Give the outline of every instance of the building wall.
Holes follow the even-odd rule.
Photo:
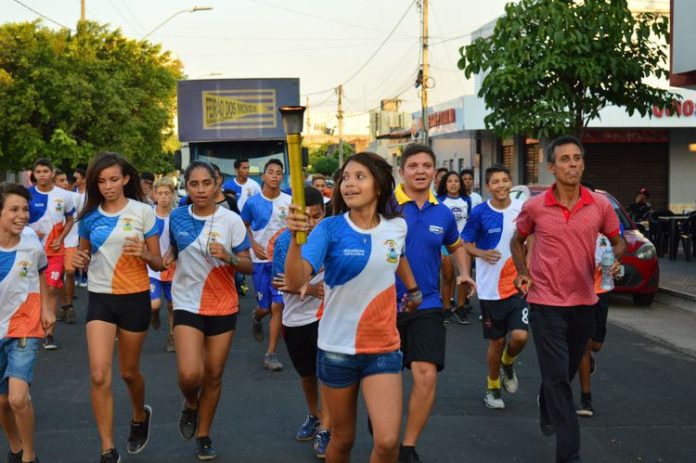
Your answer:
[[[433,137],[431,140],[431,145],[436,155],[437,161],[437,167],[444,167],[458,172],[463,169],[472,167],[474,163],[475,140],[468,134],[457,138],[443,137]]]
[[[670,155],[669,178],[669,208],[675,212],[680,212],[685,209],[696,209],[696,152],[689,152],[689,144],[696,143],[696,129],[674,129],[670,131]]]

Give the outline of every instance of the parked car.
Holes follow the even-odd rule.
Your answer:
[[[605,196],[610,202],[619,219],[627,246],[625,254],[621,260],[625,270],[623,277],[615,282],[614,293],[631,293],[635,305],[648,306],[652,304],[659,285],[659,266],[655,247],[640,231],[620,204],[609,192],[599,190],[595,192]],[[533,196],[543,193],[550,187],[546,185],[519,185],[512,188],[510,195],[514,198],[526,200]]]

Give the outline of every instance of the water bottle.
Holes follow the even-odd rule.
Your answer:
[[[603,290],[610,291],[614,289],[614,281],[613,276],[611,270],[613,265],[615,261],[615,258],[611,247],[608,247],[604,252],[602,256],[600,265],[601,265],[602,276],[601,283],[601,287]]]

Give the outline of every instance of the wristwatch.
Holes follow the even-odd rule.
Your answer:
[[[236,254],[232,253],[231,253],[229,258],[228,263],[229,264],[233,266],[237,266],[240,261],[240,259]]]

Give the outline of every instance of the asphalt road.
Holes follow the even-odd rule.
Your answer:
[[[610,324],[604,351],[597,356],[597,371],[593,379],[595,417],[581,420],[582,454],[584,462],[696,462],[696,402],[693,397],[696,380],[696,358],[663,343]],[[417,448],[424,462],[554,462],[554,438],[543,437],[538,428],[536,399],[539,377],[532,339],[516,365],[521,387],[515,395],[503,394],[507,407],[503,412],[486,409],[482,400],[486,384],[485,347],[478,321],[468,326],[448,325],[447,367],[439,377],[438,395],[431,420]],[[223,393],[211,436],[223,462],[317,462],[310,443],[297,443],[293,437],[306,412],[297,376],[281,343],[280,356],[287,369],[274,374],[263,369],[262,362],[265,346],[251,337],[249,319],[253,301],[248,296],[242,300],[237,333],[224,377]],[[53,352],[40,351],[32,391],[37,418],[36,432],[38,453],[43,463],[97,462],[100,448],[89,399],[89,381],[84,330],[85,289],[79,289],[77,303],[80,324],[58,326],[56,339],[61,348]],[[153,426],[149,445],[140,455],[130,456],[125,451],[130,415],[126,391],[115,367],[114,374],[116,440],[123,462],[175,463],[196,461],[193,441],[183,441],[178,434],[177,423],[181,399],[176,380],[175,355],[164,352],[165,332],[149,331],[141,366],[145,377],[147,402],[153,406]],[[365,408],[361,405],[353,462],[368,462],[372,443],[365,427]],[[7,453],[6,439],[0,439],[0,456]],[[405,384],[408,389],[411,375],[405,373]]]

